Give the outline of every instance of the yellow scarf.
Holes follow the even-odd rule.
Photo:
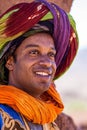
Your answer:
[[[22,114],[30,121],[32,121],[34,123],[43,124],[52,122],[56,119],[57,115],[61,113],[64,107],[59,95],[57,91],[56,91],[54,86],[52,84],[49,89],[49,90],[42,94],[44,95],[41,95],[41,99],[37,99],[33,97],[25,92],[15,87],[6,85],[0,85],[0,103],[2,104],[6,104],[8,105],[18,112]]]

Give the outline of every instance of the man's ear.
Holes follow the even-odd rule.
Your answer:
[[[13,70],[14,66],[14,60],[12,56],[10,56],[6,62],[5,66],[9,71]]]

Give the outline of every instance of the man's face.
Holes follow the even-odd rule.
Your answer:
[[[55,56],[56,52],[53,39],[52,38],[49,34],[43,33],[39,33],[34,35],[33,35],[25,39],[17,49],[15,53],[16,55],[16,61],[15,63],[13,59],[13,68],[10,70],[9,75],[9,84],[12,85],[13,85],[25,91],[31,95],[35,97],[40,96],[44,91],[48,90],[49,86],[53,79],[56,71]]]

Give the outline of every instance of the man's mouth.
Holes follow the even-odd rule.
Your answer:
[[[37,75],[45,76],[49,76],[52,75],[46,72],[36,72]]]

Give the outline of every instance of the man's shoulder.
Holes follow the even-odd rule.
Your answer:
[[[24,123],[19,113],[14,110],[10,107],[6,105],[2,104],[0,104],[0,129],[9,129],[9,130],[13,129],[11,130],[15,129],[20,130],[18,129],[24,130]]]
[[[3,111],[4,112],[8,113],[12,115],[18,113],[9,106],[4,104],[0,104],[0,115]]]
[[[58,116],[55,121],[58,126],[61,130],[77,130],[77,127],[72,118],[68,115],[64,113],[62,113],[59,115]]]
[[[14,110],[9,106],[4,104],[0,104],[0,118],[5,118],[10,117],[11,118],[20,120],[21,118],[19,113]]]

